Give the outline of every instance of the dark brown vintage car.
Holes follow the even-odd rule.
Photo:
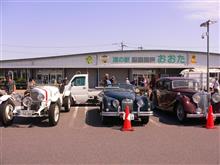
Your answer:
[[[212,103],[214,113],[220,113],[220,91],[219,90],[212,93],[211,105]],[[220,121],[220,117],[218,119],[217,117],[218,120],[218,124]]]
[[[176,113],[177,118],[180,122],[184,122],[186,118],[197,118],[206,117],[208,110],[209,102],[211,102],[210,99],[215,100],[214,115],[214,116],[219,118],[220,116],[220,99],[219,95],[213,97],[215,97],[216,98],[211,98],[210,94],[204,91],[199,90],[199,85],[197,81],[193,79],[189,79],[181,77],[166,77],[159,79],[156,83],[156,87],[153,91],[151,96],[152,104],[152,108],[155,109],[159,109],[163,110],[172,111]]]

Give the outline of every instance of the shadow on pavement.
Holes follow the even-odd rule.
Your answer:
[[[205,126],[206,122],[205,118],[191,118],[185,119],[187,120],[183,123],[181,123],[177,120],[176,115],[174,112],[163,111],[158,109],[154,109],[154,116],[158,118],[159,120],[159,122],[169,125],[186,126],[190,126],[201,127]]]
[[[87,113],[85,121],[87,125],[95,127],[112,127],[114,129],[121,129],[121,128],[123,124],[123,120],[119,118],[115,117],[111,117],[110,122],[109,120],[108,124],[102,124],[101,117],[101,115],[99,114],[97,109],[92,109],[88,111],[87,112]],[[144,126],[140,123],[142,122],[136,121],[132,121],[132,127],[135,127]]]
[[[17,128],[25,128],[40,127],[50,127],[48,121],[48,119],[46,118],[41,117],[43,118],[38,117],[40,118],[33,118],[19,117],[15,117],[13,121],[12,125],[6,127]],[[0,123],[0,127],[5,127],[1,124],[3,123]]]

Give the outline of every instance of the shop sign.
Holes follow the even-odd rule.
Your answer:
[[[87,56],[86,59],[87,64],[93,64],[93,57],[91,56]]]
[[[162,63],[175,64],[185,64],[186,62],[186,56],[182,55],[172,55],[174,54],[168,55],[164,55],[162,54],[158,56],[146,56],[148,57],[141,56],[125,57],[112,57],[112,63],[157,63],[164,64]]]
[[[108,58],[110,58],[106,55],[102,55],[101,57],[100,55],[100,59],[101,63],[105,63],[104,64],[108,63]]]
[[[113,63],[130,63],[130,58],[128,57],[113,57],[112,60]]]
[[[196,64],[197,63],[196,56],[197,55],[191,54],[191,61],[190,59],[191,64]]]
[[[164,64],[162,63],[175,64],[185,64],[186,60],[186,57],[183,55],[159,55],[157,58],[157,63],[161,63]]]

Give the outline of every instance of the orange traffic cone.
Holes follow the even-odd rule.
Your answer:
[[[130,115],[129,106],[126,106],[125,111],[125,117],[123,127],[122,126],[121,131],[133,131],[134,130],[131,126],[131,122]]]
[[[207,119],[206,126],[207,129],[213,129],[214,127],[214,118],[212,106],[211,104],[209,107]]]

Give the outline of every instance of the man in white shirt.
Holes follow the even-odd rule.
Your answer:
[[[213,83],[213,89],[214,91],[218,91],[219,89],[219,85],[220,87],[218,79],[216,78],[214,82]]]

